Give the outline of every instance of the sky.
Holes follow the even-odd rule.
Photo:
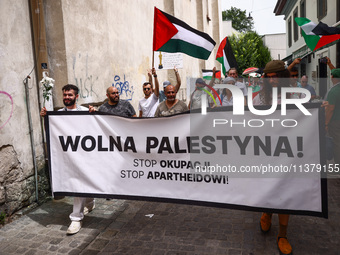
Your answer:
[[[231,6],[236,7],[242,10],[246,10],[247,16],[249,15],[250,11],[253,18],[255,31],[260,35],[269,34],[286,33],[284,15],[276,16],[273,12],[277,2],[277,0],[221,0],[221,5],[222,11],[229,9]]]

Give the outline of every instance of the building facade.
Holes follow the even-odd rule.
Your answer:
[[[267,34],[262,36],[262,39],[265,46],[267,46],[270,51],[272,59],[275,60],[281,60],[285,58],[287,53],[286,50],[286,44],[285,40],[286,36],[286,33],[280,33],[278,34]]]
[[[301,30],[293,19],[296,17],[304,17],[317,24],[321,21],[329,26],[340,26],[340,0],[278,0],[275,7],[274,12],[277,15],[283,15],[286,22],[286,33],[287,57],[284,59],[289,65],[294,59],[303,57],[300,66],[299,64],[300,77],[306,74],[309,78],[309,84],[315,88],[317,95],[323,98],[330,87],[332,82],[326,77],[330,77],[330,71],[326,64],[321,60],[325,57],[329,57],[334,66],[340,67],[340,43],[326,46],[314,52],[312,52],[307,46],[301,33]]]
[[[0,4],[0,66],[2,70],[0,79],[0,211],[10,215],[18,210],[43,199],[50,194],[45,145],[45,135],[42,118],[38,115],[43,104],[39,84],[43,71],[48,72],[48,76],[55,80],[52,96],[55,110],[63,106],[61,88],[66,84],[76,84],[80,89],[80,96],[78,101],[79,105],[100,104],[106,97],[106,89],[110,86],[116,86],[120,92],[121,99],[129,100],[137,112],[139,99],[143,98],[142,85],[147,79],[147,70],[151,68],[152,62],[153,16],[155,7],[182,20],[191,26],[210,35],[215,40],[217,45],[207,61],[196,59],[183,54],[183,68],[179,70],[182,81],[179,97],[188,103],[186,86],[188,81],[201,76],[201,69],[211,69],[216,65],[215,58],[221,34],[220,22],[222,18],[220,7],[220,0],[125,0],[20,0],[16,1],[2,0]],[[175,82],[175,74],[173,70],[158,70],[159,82],[167,80]]]

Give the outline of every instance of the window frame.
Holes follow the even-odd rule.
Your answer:
[[[301,0],[300,5],[300,17],[302,17],[306,18],[306,2],[305,0]],[[300,34],[302,37],[302,30],[300,27]]]
[[[327,14],[327,0],[317,0],[317,16],[319,21],[324,18]]]
[[[290,48],[292,45],[292,30],[291,25],[292,21],[292,17],[289,17],[288,22],[288,47]]]
[[[294,41],[295,43],[298,39],[299,37],[299,28],[296,22],[295,23],[295,18],[298,17],[298,7],[296,7],[293,13],[293,35]]]

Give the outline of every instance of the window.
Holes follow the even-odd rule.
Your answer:
[[[300,3],[300,17],[306,17],[306,4],[305,0],[302,0]]]
[[[326,16],[327,12],[327,0],[317,0],[317,15],[319,20],[320,20],[324,17]]]
[[[292,36],[291,21],[291,16],[288,21],[288,47],[291,47],[292,45]]]
[[[297,23],[295,22],[295,18],[298,17],[298,7],[296,7],[295,11],[294,9],[293,18],[294,18],[293,25],[294,38],[294,42],[296,42],[298,39],[298,28],[299,30]]]
[[[304,75],[306,75],[306,64],[305,63],[301,63],[300,66],[300,71],[301,77]]]
[[[306,17],[306,4],[305,0],[302,0],[300,3],[300,17]],[[300,33],[302,36],[302,29],[300,29]]]
[[[337,9],[337,21],[340,21],[340,0],[337,0],[336,11]]]

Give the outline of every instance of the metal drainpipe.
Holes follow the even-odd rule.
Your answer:
[[[38,103],[40,107],[39,82],[42,78],[42,71],[48,71],[47,67],[48,59],[47,54],[46,37],[44,16],[43,7],[43,0],[27,0],[29,7],[29,12],[31,23],[32,41],[33,45],[35,66],[34,68],[36,72],[37,86]],[[36,194],[36,201],[39,202],[38,191],[38,179],[36,159],[34,144],[31,114],[30,108],[29,97],[28,83],[29,75],[24,79],[24,83],[26,95],[27,113],[28,117],[31,142],[32,151],[33,157],[33,162],[35,170]],[[45,145],[44,130],[43,126],[41,122],[41,127],[43,145],[44,143]],[[44,155],[46,160],[46,150],[44,145]]]
[[[25,91],[26,97],[26,101],[25,99],[26,104],[29,128],[29,132],[31,144],[31,146],[33,161],[34,168],[36,189],[36,200],[37,204],[39,202],[38,189],[38,176],[37,172],[36,155],[34,145],[34,139],[33,134],[32,121],[30,107],[28,82],[29,76],[27,76],[24,80]]]

